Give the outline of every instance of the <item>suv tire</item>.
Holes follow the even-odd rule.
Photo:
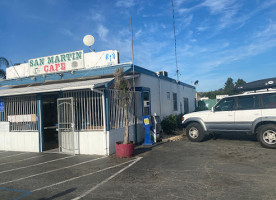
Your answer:
[[[276,149],[276,125],[272,124],[268,124],[260,127],[257,134],[258,140],[263,147],[267,148]]]
[[[199,123],[190,123],[186,128],[186,135],[191,142],[201,142],[204,138],[205,136],[204,131],[202,127]]]

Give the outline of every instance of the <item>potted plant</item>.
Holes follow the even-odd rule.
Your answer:
[[[115,146],[116,152],[116,156],[120,158],[125,157],[130,157],[133,155],[134,149],[134,142],[130,141],[129,140],[129,111],[132,101],[133,96],[133,92],[131,90],[131,85],[128,80],[125,79],[124,76],[123,68],[120,68],[115,71],[114,76],[114,89],[119,91],[115,97],[119,100],[120,104],[120,106],[124,107],[124,111],[125,119],[124,117],[125,122],[125,126],[124,139],[123,141],[116,142]]]

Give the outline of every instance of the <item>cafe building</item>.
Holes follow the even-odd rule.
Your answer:
[[[0,82],[0,150],[14,151],[41,152],[47,151],[74,154],[89,154],[108,155],[115,152],[115,142],[123,140],[125,125],[125,116],[124,107],[118,99],[121,91],[114,90],[114,73],[118,68],[123,68],[125,77],[132,85],[135,80],[135,91],[133,96],[131,109],[128,111],[130,140],[137,142],[142,142],[144,138],[144,131],[141,121],[143,115],[158,115],[162,119],[171,114],[177,114],[191,112],[195,110],[195,100],[196,92],[195,87],[169,78],[166,71],[154,72],[131,63],[119,63],[119,52],[115,50],[85,53],[81,50],[72,52],[32,59],[25,63],[6,68],[6,79]]]

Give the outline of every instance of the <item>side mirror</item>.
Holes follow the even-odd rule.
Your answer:
[[[214,107],[212,107],[211,111],[214,112]]]

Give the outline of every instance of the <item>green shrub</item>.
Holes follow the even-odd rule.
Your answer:
[[[165,133],[169,134],[173,134],[174,132],[178,127],[178,119],[177,115],[169,115],[169,116],[163,119],[161,123],[162,128]]]
[[[178,115],[177,116],[177,127],[178,129],[182,129],[183,128],[182,125],[182,118],[184,114],[180,114]]]

